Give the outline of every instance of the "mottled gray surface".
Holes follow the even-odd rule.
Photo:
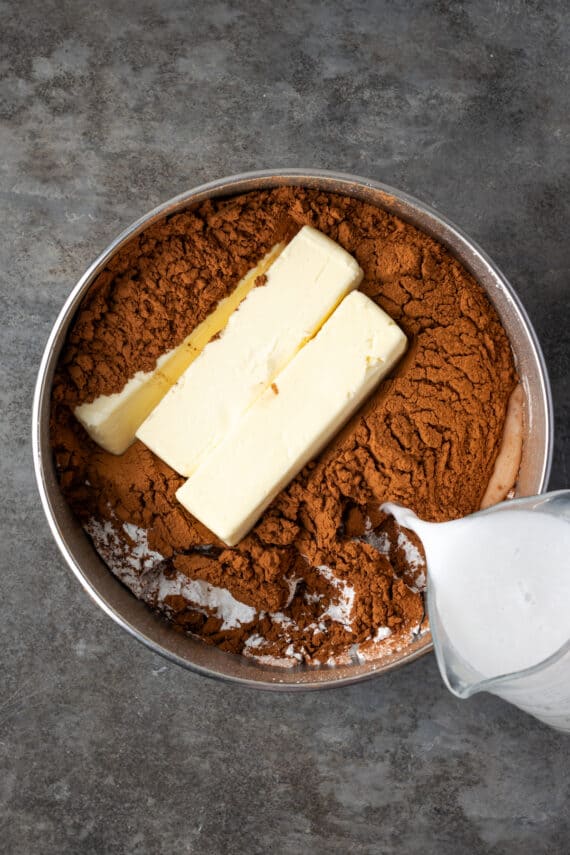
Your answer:
[[[566,2],[328,2],[313,0],[191,3],[186,0],[76,2],[0,1],[1,145],[0,273],[2,306],[1,411],[1,521],[0,850],[9,853],[321,853],[564,853],[570,839],[570,741],[488,695],[461,703],[443,690],[431,655],[397,673],[348,689],[292,697],[260,694],[214,683],[169,666],[122,633],[82,593],[54,546],[35,493],[29,437],[32,389],[43,346],[64,299],[85,267],[117,232],[156,203],[201,181],[248,169],[282,165],[328,167],[367,175],[410,191],[449,215],[484,246],[517,287],[542,339],[554,389],[557,433],[552,487],[570,486],[569,387],[569,78],[570,20]]]

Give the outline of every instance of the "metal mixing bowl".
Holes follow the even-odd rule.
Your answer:
[[[56,321],[43,355],[35,393],[33,413],[33,448],[36,477],[43,506],[54,537],[66,561],[85,589],[102,609],[133,636],[172,661],[199,673],[259,688],[276,689],[311,689],[350,684],[405,664],[432,649],[431,635],[427,632],[397,652],[391,652],[372,662],[318,669],[300,667],[288,670],[262,665],[243,657],[230,654],[179,633],[153,614],[114,577],[100,558],[60,493],[54,469],[49,439],[49,413],[53,373],[70,324],[90,285],[115,253],[136,234],[166,216],[195,206],[207,199],[285,185],[300,185],[343,194],[371,203],[399,216],[443,243],[483,287],[497,311],[509,337],[526,396],[526,418],[523,456],[517,491],[520,496],[543,492],[548,481],[553,443],[551,391],[543,358],[536,336],[524,309],[509,283],[485,253],[454,225],[424,204],[406,194],[380,183],[350,175],[316,170],[291,169],[249,173],[214,181],[184,193],[161,205],[131,225],[110,244],[79,280]]]

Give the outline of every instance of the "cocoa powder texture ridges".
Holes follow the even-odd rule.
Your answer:
[[[447,250],[430,237],[380,209],[351,198],[302,188],[285,187],[207,203],[161,222],[130,241],[99,276],[76,315],[54,379],[52,415],[52,441],[60,486],[79,519],[107,521],[124,540],[121,524],[131,523],[148,532],[148,546],[165,557],[160,572],[202,580],[226,589],[256,610],[256,619],[244,627],[221,631],[222,621],[207,609],[197,610],[181,595],[157,605],[177,625],[227,649],[240,652],[249,638],[263,637],[263,654],[281,656],[287,647],[307,662],[326,661],[356,643],[367,644],[378,627],[389,627],[393,639],[407,634],[423,620],[423,596],[405,583],[406,573],[390,548],[378,549],[378,543],[389,543],[390,523],[377,509],[384,500],[404,504],[425,519],[443,521],[476,511],[488,483],[501,440],[507,404],[517,379],[509,343],[495,312],[481,288]],[[306,223],[324,232],[354,256],[365,273],[360,288],[394,318],[409,338],[409,349],[402,362],[326,450],[280,494],[249,535],[234,549],[228,549],[177,503],[174,493],[183,480],[138,441],[119,458],[96,447],[73,417],[73,406],[120,390],[136,372],[153,370],[158,356],[179,344],[276,242],[289,239]],[[330,618],[342,598],[342,585],[354,592],[349,625]],[[333,582],[317,568],[329,568]]]

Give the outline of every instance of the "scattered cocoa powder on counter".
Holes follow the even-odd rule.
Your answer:
[[[225,649],[277,664],[340,662],[351,650],[374,656],[381,644],[405,643],[423,620],[422,575],[426,573],[421,550],[377,509],[384,500],[404,504],[429,521],[455,518],[476,510],[486,489],[501,440],[507,404],[517,379],[506,334],[480,286],[439,243],[385,211],[351,198],[302,188],[285,187],[204,203],[194,211],[177,214],[133,239],[97,278],[71,326],[53,384],[52,443],[61,490],[112,570],[140,597],[179,627]],[[317,460],[310,463],[273,503],[249,535],[230,550],[177,503],[174,493],[184,480],[137,441],[120,458],[103,451],[87,435],[71,413],[76,405],[119,390],[136,372],[153,370],[157,357],[179,344],[276,242],[289,239],[306,223],[326,233],[355,257],[365,273],[361,289],[394,318],[409,338],[409,350],[397,368]]]

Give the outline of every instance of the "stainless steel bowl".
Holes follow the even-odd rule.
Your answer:
[[[300,185],[348,195],[375,205],[399,216],[444,244],[484,288],[500,317],[509,337],[526,394],[526,418],[524,448],[517,495],[531,495],[545,490],[550,472],[553,438],[552,398],[546,368],[536,336],[524,309],[509,283],[483,251],[454,225],[426,205],[402,192],[380,183],[350,175],[317,170],[290,169],[253,172],[214,181],[184,193],[161,205],[138,220],[119,235],[94,262],[77,283],[56,321],[43,355],[35,392],[33,415],[33,448],[36,477],[43,506],[54,537],[66,561],[85,589],[100,607],[122,627],[154,651],[183,666],[199,673],[255,687],[278,690],[311,689],[350,684],[402,665],[433,649],[429,631],[398,652],[392,652],[372,662],[316,670],[301,667],[290,670],[277,669],[228,653],[177,632],[155,616],[114,577],[99,557],[60,493],[53,465],[49,439],[49,414],[53,372],[69,326],[88,288],[113,255],[136,234],[167,215],[195,206],[207,199],[285,185]]]

